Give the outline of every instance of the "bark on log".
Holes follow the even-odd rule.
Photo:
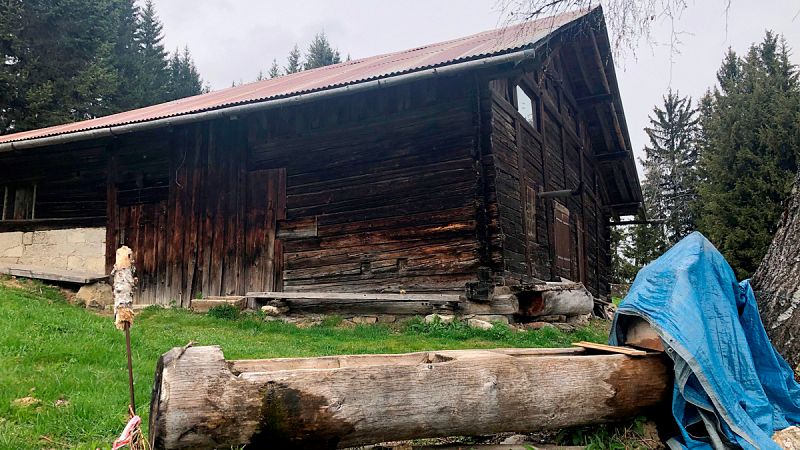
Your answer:
[[[795,370],[800,370],[800,341],[797,337],[800,333],[800,174],[798,174],[793,191],[768,251],[752,278],[752,285],[756,295],[761,317],[767,332],[774,346]]]
[[[197,347],[174,349],[162,356],[157,365],[150,417],[150,440],[156,449],[200,448],[205,449],[247,445],[281,448],[336,448],[415,438],[483,434],[509,431],[526,432],[613,421],[634,416],[669,399],[671,370],[664,355],[634,357],[618,354],[586,355],[583,349],[512,349],[427,352],[397,355],[373,355],[241,361],[225,361],[220,347]]]

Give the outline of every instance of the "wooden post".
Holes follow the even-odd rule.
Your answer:
[[[446,351],[390,355],[371,355],[265,360],[225,361],[220,347],[175,348],[161,357],[157,365],[150,415],[150,439],[154,449],[206,449],[244,446],[283,448],[339,448],[406,439],[505,432],[528,432],[616,421],[639,414],[670,399],[671,369],[664,355],[631,356],[620,354],[588,355],[584,349],[513,349]]]
[[[115,326],[119,329],[124,330],[126,347],[129,383],[130,413],[135,417],[135,403],[130,336],[130,329],[133,323],[134,314],[133,309],[133,292],[136,281],[134,277],[133,256],[132,250],[125,245],[116,250],[116,260],[112,271],[115,321]]]

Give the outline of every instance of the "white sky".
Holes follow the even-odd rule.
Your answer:
[[[292,2],[257,0],[155,0],[156,9],[164,24],[165,40],[168,51],[188,44],[203,78],[215,89],[227,87],[234,81],[253,81],[261,69],[266,72],[275,57],[282,66],[287,54],[296,42],[303,50],[316,33],[323,30],[345,58],[348,53],[355,59],[465,36],[501,26],[504,20],[497,8],[497,0],[410,0],[397,1],[357,0],[301,0]],[[670,23],[657,20],[652,32],[655,45],[642,42],[634,56],[628,54],[616,62],[619,82],[627,121],[635,151],[640,157],[647,139],[642,129],[647,123],[647,117],[669,87],[698,99],[715,81],[715,75],[726,49],[731,47],[740,54],[744,53],[752,42],[762,40],[766,28],[783,34],[793,51],[792,61],[800,65],[800,0],[733,0],[726,20],[724,0],[688,0],[689,8],[675,24],[684,42],[670,64]]]

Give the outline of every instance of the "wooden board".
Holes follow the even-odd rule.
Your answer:
[[[252,305],[266,304],[288,308],[288,314],[354,314],[428,315],[435,312],[446,313],[453,313],[461,307],[462,301],[458,295],[436,294],[415,294],[351,293],[327,292],[310,292],[306,293],[292,292],[254,292],[246,294]]]
[[[108,279],[108,275],[81,271],[76,271],[34,266],[20,265],[12,265],[10,266],[0,266],[0,274],[4,274],[14,276],[34,279],[81,284],[90,284],[99,281]]]
[[[643,356],[648,355],[648,352],[628,347],[618,346],[614,346],[583,341],[574,343],[572,345],[587,349],[598,350],[603,352],[612,353],[623,354],[631,356]]]

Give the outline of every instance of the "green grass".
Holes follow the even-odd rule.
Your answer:
[[[114,328],[112,320],[67,303],[57,289],[29,281],[16,288],[5,286],[0,279],[0,449],[51,448],[105,449],[125,425],[128,397],[126,363],[123,334]],[[158,357],[171,348],[194,340],[199,345],[221,344],[227,359],[312,356],[367,353],[393,353],[442,349],[509,347],[543,347],[566,346],[577,340],[606,341],[607,324],[595,321],[586,328],[570,333],[548,328],[536,331],[519,332],[504,326],[485,331],[472,329],[462,324],[424,324],[419,318],[394,327],[383,325],[343,327],[336,318],[327,319],[322,325],[302,329],[290,324],[223,312],[201,315],[182,310],[148,308],[137,316],[132,332],[132,341],[137,410],[146,424],[154,368]],[[14,400],[32,396],[41,403],[27,406],[17,405]]]

